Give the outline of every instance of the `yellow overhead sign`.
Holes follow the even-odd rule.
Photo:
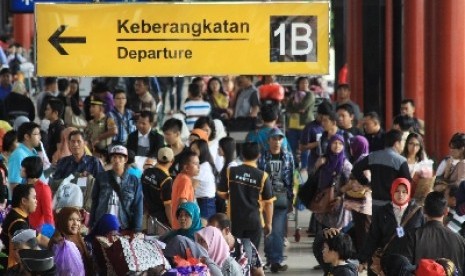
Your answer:
[[[37,62],[37,73],[41,76],[144,76],[250,74],[328,74],[329,18],[329,3],[279,3],[273,2],[255,3],[182,3],[59,4],[36,4]]]

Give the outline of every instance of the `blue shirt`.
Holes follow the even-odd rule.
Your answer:
[[[253,130],[248,133],[246,137],[246,142],[256,142],[259,144],[261,151],[268,151],[269,149],[269,142],[268,144],[269,133],[272,128],[267,126],[264,126],[257,130]],[[292,152],[292,151],[286,137],[285,136],[281,145],[281,149]]]
[[[23,179],[22,179],[20,171],[21,171],[21,163],[24,158],[31,156],[38,156],[37,151],[34,149],[30,149],[25,145],[23,143],[19,143],[18,146],[12,153],[8,160],[8,179],[9,183],[12,183],[21,184]]]
[[[56,170],[52,178],[56,180],[63,179],[67,177],[71,174],[78,173],[82,173],[86,172],[95,177],[96,177],[98,173],[103,172],[104,170],[98,158],[88,155],[84,155],[77,163],[73,155],[67,156],[62,158],[58,161]]]
[[[108,114],[115,122],[117,126],[118,130],[118,134],[114,137],[113,141],[116,142],[123,143],[121,144],[126,144],[128,137],[128,135],[136,130],[136,127],[134,123],[133,112],[129,109],[125,109],[125,113],[123,115],[114,108]]]
[[[13,85],[10,85],[6,87],[2,86],[0,86],[0,100],[2,100],[2,101],[7,97],[10,92],[11,94],[12,86]]]

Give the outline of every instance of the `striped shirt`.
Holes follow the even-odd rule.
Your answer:
[[[206,116],[210,115],[211,111],[211,107],[210,103],[207,102],[202,100],[191,100],[187,102],[182,106],[182,110],[186,116],[185,121],[187,126],[190,131],[193,129],[195,123],[199,117]]]

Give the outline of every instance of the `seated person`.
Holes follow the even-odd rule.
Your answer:
[[[224,239],[220,230],[212,226],[208,226],[198,231],[195,235],[196,241],[207,250],[209,256],[221,269],[223,274],[226,275],[242,276],[242,270],[240,266],[233,257],[230,256],[229,251],[229,247]]]
[[[208,226],[213,226],[217,228],[221,231],[224,238],[229,246],[230,254],[242,267],[243,274],[248,275],[251,270],[251,275],[256,276],[260,276],[265,275],[263,269],[263,263],[256,248],[252,245],[252,251],[251,262],[248,262],[248,257],[245,251],[242,243],[240,239],[233,236],[231,232],[231,223],[227,215],[223,213],[217,213],[211,217],[208,221]]]
[[[179,230],[173,230],[160,238],[163,242],[168,243],[174,236],[179,235],[187,237],[193,240],[195,239],[195,233],[202,228],[200,216],[200,210],[196,203],[190,202],[183,202],[178,208],[176,212],[176,218],[180,226]]]
[[[223,276],[220,267],[209,257],[208,253],[202,246],[195,242],[191,239],[184,236],[177,235],[172,238],[167,244],[164,253],[165,257],[173,264],[173,267],[175,267],[173,260],[174,256],[178,256],[184,259],[187,259],[187,251],[189,250],[192,257],[198,259],[202,259],[202,262],[207,265],[211,276]]]
[[[81,235],[81,217],[79,209],[71,207],[65,207],[60,210],[56,216],[56,230],[53,236],[50,240],[49,245],[49,249],[51,249],[56,245],[61,245],[65,240],[73,242],[76,246],[81,256],[85,271],[86,271],[86,275],[92,275],[93,270],[91,257],[87,249],[83,239]]]

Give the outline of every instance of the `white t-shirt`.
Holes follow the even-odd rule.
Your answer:
[[[113,190],[108,203],[108,213],[114,215],[119,218],[119,204],[120,200],[116,192]],[[121,179],[120,177],[116,177],[116,181],[120,186],[121,184]]]
[[[211,166],[209,162],[205,162],[201,164],[200,165],[200,171],[198,176],[194,177],[194,179],[199,180],[199,185],[195,190],[195,197],[198,198],[206,197],[211,198],[215,197],[216,192],[216,188],[215,177]]]
[[[212,157],[217,171],[220,172],[222,169],[224,165],[224,158],[218,154],[219,143],[218,140],[214,140],[209,143],[209,150]]]

